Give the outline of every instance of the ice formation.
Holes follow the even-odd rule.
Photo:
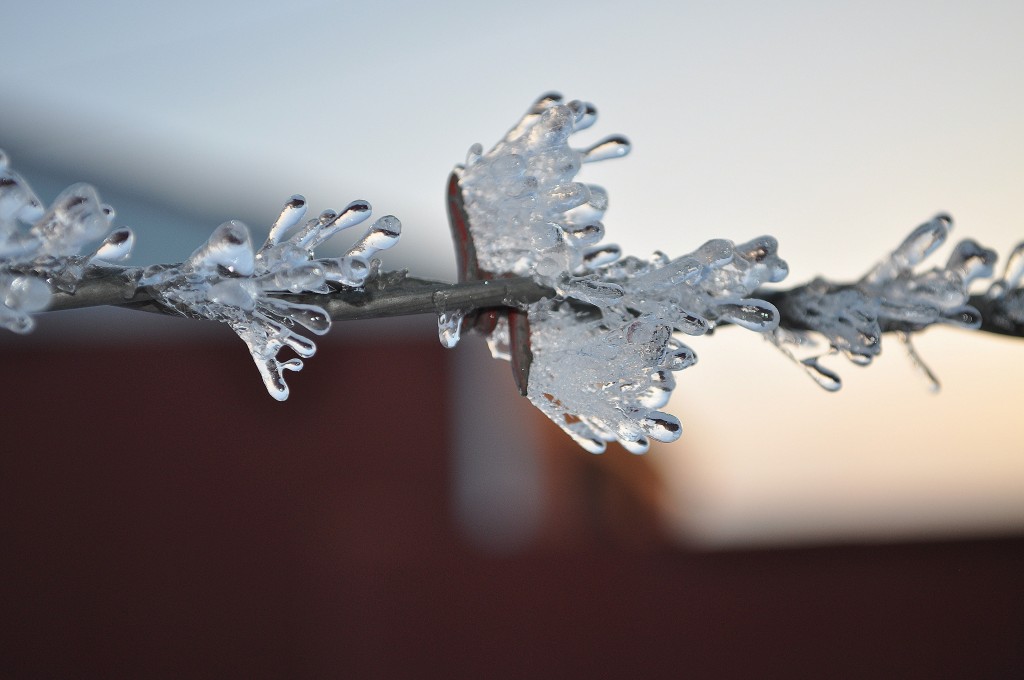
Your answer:
[[[550,94],[541,97],[512,129],[486,154],[478,143],[470,149],[464,168],[457,169],[468,225],[476,247],[476,261],[483,273],[531,276],[552,287],[566,292],[573,287],[572,276],[583,275],[601,261],[604,247],[596,245],[605,235],[601,220],[609,202],[606,191],[599,186],[573,181],[583,164],[626,155],[631,146],[623,136],[610,136],[585,149],[575,149],[568,144],[572,134],[590,127],[596,120],[596,110],[591,104],[578,101],[564,103],[560,95]]]
[[[1020,330],[1024,330],[1024,289],[1021,285],[1024,274],[1024,241],[1016,245],[1007,259],[1001,277],[992,283],[984,296],[986,311],[985,321],[989,323],[991,330],[1008,333],[1016,333]]]
[[[777,242],[768,236],[737,246],[726,240],[713,240],[692,253],[672,260],[659,252],[648,260],[627,257],[594,270],[599,282],[620,287],[623,294],[612,302],[602,297],[594,307],[580,307],[576,297],[537,303],[529,308],[531,362],[529,371],[527,397],[589,452],[602,452],[607,442],[616,440],[630,452],[645,453],[651,439],[668,443],[679,437],[682,428],[675,417],[657,410],[665,406],[676,383],[672,374],[696,364],[696,353],[682,341],[682,337],[702,335],[720,323],[730,323],[759,332],[773,331],[780,321],[777,309],[766,301],[749,297],[762,283],[780,281],[789,270],[777,254]]]
[[[954,223],[948,215],[940,214],[912,231],[896,249],[853,285],[838,285],[821,278],[787,293],[782,311],[787,321],[787,328],[776,330],[771,338],[777,346],[801,364],[818,384],[831,392],[842,387],[838,374],[820,364],[821,354],[798,360],[792,349],[815,345],[811,332],[824,336],[829,346],[829,353],[840,353],[857,365],[867,365],[880,353],[882,332],[896,332],[912,360],[934,389],[938,389],[938,381],[916,353],[910,335],[938,322],[972,330],[980,327],[982,321],[980,311],[969,304],[971,282],[979,278],[991,276],[997,253],[968,239],[958,242],[944,266],[915,272],[918,265],[945,242]],[[1014,288],[1020,279],[1019,275],[1002,285]]]
[[[379,264],[374,255],[398,242],[401,227],[398,219],[390,215],[378,219],[345,255],[335,258],[315,259],[314,249],[342,230],[363,222],[372,214],[369,203],[356,200],[339,213],[329,210],[301,224],[306,211],[305,199],[294,195],[285,205],[263,246],[254,251],[247,226],[235,220],[223,224],[214,231],[209,240],[180,265],[149,267],[139,283],[149,288],[156,300],[186,316],[216,320],[228,324],[246,344],[270,395],[281,401],[290,393],[283,372],[302,370],[302,359],[314,356],[317,345],[303,334],[303,329],[318,336],[329,331],[332,321],[324,308],[288,300],[282,295],[308,293],[331,293],[331,285],[359,289]],[[276,355],[286,346],[300,357],[281,361]]]
[[[770,236],[737,246],[726,240],[713,240],[687,256],[671,259],[659,252],[649,259],[622,257],[618,245],[600,243],[604,235],[603,215],[608,206],[608,192],[597,186],[574,181],[582,163],[626,155],[630,145],[623,136],[608,137],[586,149],[573,149],[568,143],[571,134],[594,124],[597,110],[590,104],[550,94],[540,98],[527,113],[487,154],[479,144],[471,148],[465,168],[455,170],[461,195],[449,205],[463,279],[513,275],[528,276],[556,290],[557,296],[501,317],[485,328],[493,356],[511,360],[521,392],[586,450],[599,454],[609,441],[618,441],[632,453],[645,453],[651,439],[668,443],[680,437],[681,427],[675,416],[662,412],[676,383],[672,373],[695,364],[696,356],[681,337],[704,334],[717,323],[728,322],[761,332],[774,330],[780,317],[772,304],[749,296],[760,284],[782,280],[788,270]]]
[[[47,309],[54,289],[73,293],[89,266],[97,267],[128,257],[134,241],[131,230],[120,229],[108,234],[114,215],[113,209],[101,202],[94,188],[87,184],[76,184],[65,189],[47,209],[22,177],[9,168],[6,155],[0,150],[0,325],[15,332],[26,333],[34,328],[32,314]],[[96,249],[83,255],[83,248],[107,235]]]
[[[889,255],[854,284],[838,284],[821,278],[789,291],[765,292],[764,285],[781,281],[789,272],[773,237],[763,236],[741,244],[718,238],[683,256],[623,257],[618,245],[603,243],[608,195],[600,186],[576,181],[583,164],[626,155],[631,147],[624,137],[612,135],[584,149],[569,146],[572,134],[595,124],[596,108],[551,94],[542,97],[489,152],[475,144],[449,180],[449,210],[462,281],[524,276],[552,290],[552,297],[528,304],[505,299],[507,309],[476,311],[449,307],[447,292],[433,292],[441,344],[454,348],[465,325],[485,332],[493,356],[510,361],[519,390],[585,449],[598,453],[614,440],[636,454],[647,450],[651,440],[667,442],[680,437],[681,424],[663,410],[675,386],[674,373],[696,364],[696,354],[683,340],[727,323],[763,334],[828,390],[840,389],[840,376],[819,361],[827,354],[842,354],[855,364],[866,365],[881,351],[882,333],[895,333],[933,387],[939,384],[912,347],[911,336],[936,322],[1024,337],[1024,242],[1013,250],[1002,274],[983,295],[970,295],[972,281],[992,275],[995,253],[968,239],[957,244],[945,265],[922,271],[918,266],[947,239],[953,220],[942,214],[917,228]],[[134,240],[130,229],[110,230],[113,212],[88,184],[73,184],[46,208],[0,152],[0,325],[21,334],[33,328],[32,314],[47,308],[55,291],[73,294],[95,278],[123,280],[134,294],[142,287],[168,311],[227,323],[246,343],[270,394],[281,401],[289,396],[284,371],[300,369],[317,347],[307,335],[326,334],[332,322],[326,310],[307,296],[361,290],[380,268],[376,254],[398,242],[401,226],[394,216],[381,217],[341,258],[317,258],[314,250],[334,234],[368,220],[371,206],[363,200],[305,221],[306,204],[300,195],[288,201],[260,249],[254,249],[248,228],[237,220],[223,224],[183,264],[155,265],[143,271],[111,264],[128,256]],[[286,346],[299,357],[281,361],[277,355]],[[819,335],[828,343],[826,352],[812,350]],[[87,247],[107,235],[97,249]]]

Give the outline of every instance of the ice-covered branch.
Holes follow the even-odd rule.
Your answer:
[[[370,218],[370,205],[363,200],[307,220],[302,196],[289,198],[261,247],[255,249],[248,227],[234,220],[221,225],[185,262],[138,268],[113,264],[129,255],[134,238],[128,229],[109,231],[114,214],[88,185],[73,185],[46,208],[0,153],[0,325],[21,334],[32,330],[34,313],[102,304],[225,322],[246,343],[270,394],[280,400],[289,396],[284,371],[300,369],[317,348],[310,335],[324,335],[335,321],[422,313],[436,316],[441,344],[455,348],[464,326],[484,333],[494,357],[510,361],[518,390],[585,449],[597,453],[613,440],[636,454],[647,450],[651,440],[671,442],[682,432],[679,420],[664,410],[676,384],[675,374],[696,364],[697,356],[686,343],[721,326],[736,326],[767,338],[829,391],[840,388],[840,376],[820,360],[837,353],[862,366],[880,353],[885,333],[897,337],[934,388],[939,384],[912,346],[912,336],[935,323],[1024,338],[1024,243],[1013,250],[1000,277],[984,291],[971,291],[978,280],[992,276],[996,254],[970,240],[960,241],[944,265],[921,271],[918,266],[945,241],[954,222],[942,214],[920,226],[858,281],[842,283],[821,278],[787,290],[771,289],[789,274],[775,238],[765,235],[741,243],[716,238],[681,256],[624,256],[616,244],[604,242],[609,193],[598,185],[576,180],[585,164],[627,156],[631,143],[618,134],[581,149],[571,146],[572,135],[597,122],[593,104],[543,95],[489,151],[477,143],[449,178],[447,199],[458,268],[458,283],[431,281],[381,268],[377,253],[398,243],[402,225],[391,215],[376,220],[341,258],[319,258],[315,250],[329,238]],[[297,357],[278,357],[286,347]]]
[[[917,267],[946,241],[954,223],[950,216],[941,214],[913,230],[903,242],[855,283],[837,283],[821,278],[791,290],[767,295],[775,302],[786,321],[769,337],[785,354],[799,363],[820,386],[833,392],[841,387],[840,375],[819,361],[826,354],[841,354],[856,365],[866,366],[881,352],[883,333],[894,333],[932,389],[937,391],[939,382],[915,350],[912,341],[913,335],[935,324],[1014,335],[1022,329],[1024,292],[1019,288],[1024,250],[1024,244],[1018,245],[1008,259],[1002,278],[991,284],[986,293],[971,295],[972,283],[992,276],[997,254],[968,238],[958,242],[945,264],[921,272]],[[814,352],[817,336],[827,344],[825,353]],[[809,356],[797,357],[802,350]]]

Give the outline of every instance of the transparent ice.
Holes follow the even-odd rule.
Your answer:
[[[991,276],[997,253],[968,239],[958,242],[944,266],[917,272],[918,265],[937,250],[946,240],[954,224],[951,216],[940,214],[915,229],[883,260],[852,285],[836,284],[820,278],[791,292],[784,309],[789,325],[807,330],[779,329],[770,337],[787,355],[798,361],[818,384],[831,392],[842,387],[839,375],[821,365],[822,354],[797,360],[794,349],[815,346],[813,334],[820,334],[827,341],[830,353],[840,353],[856,365],[868,365],[880,352],[883,331],[895,332],[907,350],[908,356],[933,390],[938,390],[938,380],[921,359],[911,341],[912,334],[937,323],[972,329],[978,328],[982,323],[980,311],[968,303],[972,281]],[[1015,288],[1019,279],[1005,283],[1008,288]]]
[[[583,164],[625,156],[631,146],[623,136],[609,136],[587,148],[575,148],[569,145],[571,134],[591,127],[598,115],[592,104],[574,100],[564,104],[561,95],[549,94],[539,98],[514,127],[486,154],[478,143],[471,148],[461,172],[460,183],[480,268],[488,273],[530,276],[562,292],[573,285],[567,279],[573,275],[582,275],[602,261],[593,254],[602,247],[596,245],[604,236],[603,216],[608,206],[607,192],[599,186],[574,181]]]
[[[595,281],[618,288],[618,295],[588,301],[593,307],[580,307],[576,297],[537,303],[529,308],[531,363],[527,397],[589,452],[602,452],[607,441],[617,441],[632,453],[645,453],[651,439],[668,443],[678,438],[682,430],[677,418],[658,410],[666,405],[675,386],[674,373],[696,364],[696,354],[681,338],[702,335],[720,323],[730,323],[758,332],[773,331],[780,321],[777,309],[766,301],[749,297],[762,283],[780,281],[789,270],[777,254],[777,242],[768,236],[737,246],[726,240],[711,241],[692,253],[672,260],[660,252],[645,260],[629,256],[594,270]]]
[[[504,315],[490,331],[488,342],[494,357],[528,363],[525,396],[583,447],[596,454],[605,450],[606,442],[619,441],[629,452],[645,453],[651,440],[667,442],[678,438],[682,429],[676,417],[658,410],[666,405],[676,382],[672,373],[696,364],[696,353],[682,341],[683,336],[704,334],[719,323],[732,323],[762,333],[776,328],[780,314],[770,303],[750,296],[760,285],[782,280],[789,270],[777,254],[777,242],[768,235],[738,246],[727,240],[712,240],[688,255],[673,259],[659,252],[648,259],[624,257],[616,244],[603,244],[608,195],[604,188],[574,181],[582,163],[622,156],[629,152],[629,143],[621,136],[608,137],[584,150],[569,147],[570,134],[593,125],[597,109],[581,101],[564,102],[559,95],[546,95],[537,100],[524,117],[486,154],[478,144],[471,149],[459,182],[481,276],[527,275],[557,291],[557,297],[527,306],[526,338],[516,336]]]
[[[0,326],[19,333],[28,333],[35,326],[31,315],[48,308],[53,289],[73,293],[89,267],[102,267],[107,263],[125,259],[129,256],[134,240],[131,230],[121,228],[108,234],[114,215],[113,209],[101,202],[95,189],[87,184],[76,184],[65,189],[47,209],[22,177],[9,168],[6,154],[0,149]],[[84,248],[107,235],[98,247],[82,255]]]
[[[324,335],[331,327],[331,318],[323,307],[287,300],[287,294],[330,293],[333,287],[360,289],[379,264],[374,255],[398,242],[402,225],[391,215],[379,218],[344,256],[316,260],[314,249],[342,230],[366,221],[372,212],[369,203],[355,200],[340,212],[328,210],[302,223],[306,212],[305,198],[295,195],[286,203],[263,245],[254,251],[248,227],[237,221],[225,222],[182,265],[149,267],[144,273],[139,285],[148,287],[157,301],[186,316],[216,320],[228,324],[246,344],[270,395],[281,401],[290,394],[283,372],[301,370],[304,358],[313,357],[317,345],[304,334]],[[277,355],[286,346],[299,357],[281,361]]]

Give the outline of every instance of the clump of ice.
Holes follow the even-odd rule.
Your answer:
[[[0,325],[19,333],[27,333],[35,326],[31,314],[44,310],[49,304],[53,288],[73,293],[89,267],[128,258],[135,240],[129,229],[119,229],[107,235],[98,248],[83,255],[83,248],[108,234],[114,216],[113,208],[101,202],[95,189],[87,184],[76,184],[65,189],[47,209],[22,177],[9,168],[7,156],[0,150]]]
[[[476,265],[470,276],[526,275],[556,290],[558,297],[529,305],[515,323],[500,315],[487,339],[494,357],[512,361],[518,382],[529,400],[589,452],[603,452],[607,442],[618,441],[634,454],[647,451],[651,439],[668,443],[679,437],[682,428],[675,416],[662,412],[676,383],[672,373],[693,366],[697,357],[681,338],[705,333],[719,323],[733,323],[761,333],[776,328],[779,313],[769,302],[749,297],[760,284],[782,280],[788,270],[772,237],[762,237],[738,246],[727,240],[713,240],[690,254],[672,260],[660,252],[648,259],[623,257],[618,245],[602,243],[608,196],[603,188],[574,181],[582,163],[625,155],[630,149],[625,137],[612,136],[582,151],[569,146],[570,135],[595,123],[596,111],[592,105],[574,100],[566,104],[559,95],[544,95],[490,152],[474,145],[460,176],[462,211],[453,221],[458,247],[472,249],[463,259]]]
[[[235,220],[223,224],[214,231],[209,240],[180,265],[151,267],[145,271],[139,285],[148,287],[156,300],[186,316],[210,319],[228,324],[246,344],[270,395],[281,401],[290,393],[283,372],[302,370],[302,359],[314,356],[317,345],[304,335],[304,330],[319,336],[330,330],[331,318],[322,307],[287,300],[283,295],[306,293],[330,293],[332,283],[339,287],[360,288],[379,264],[374,255],[398,242],[401,229],[398,219],[390,215],[378,219],[346,254],[337,258],[315,259],[314,249],[342,230],[366,221],[372,212],[369,203],[356,200],[339,213],[328,210],[302,224],[307,206],[302,196],[293,196],[284,206],[265,243],[255,252],[247,226]],[[277,355],[286,346],[300,357],[281,361]]]
[[[674,441],[681,435],[681,425],[676,417],[658,410],[666,405],[675,383],[672,372],[687,368],[697,362],[693,351],[674,337],[672,327],[656,318],[644,315],[633,319],[575,310],[569,303],[533,306],[530,311],[530,347],[533,357],[529,375],[527,396],[535,405],[585,449],[593,453],[603,453],[606,442],[618,441],[632,453],[645,453],[651,439],[664,442]]]
[[[487,273],[528,276],[567,293],[574,286],[567,278],[585,273],[601,262],[599,243],[604,235],[603,215],[608,206],[608,194],[600,186],[574,181],[583,164],[627,155],[631,145],[623,136],[612,135],[584,149],[570,146],[570,136],[593,125],[598,114],[592,104],[575,100],[565,103],[560,95],[550,94],[540,97],[514,127],[487,153],[478,143],[471,148],[459,180],[470,230],[476,245],[476,257],[480,268]]]
[[[997,253],[968,239],[958,242],[944,266],[917,272],[917,267],[946,241],[954,223],[948,215],[941,214],[913,230],[897,248],[853,285],[839,285],[820,278],[790,293],[784,310],[790,325],[798,329],[779,330],[771,337],[774,343],[795,359],[792,348],[814,346],[813,332],[824,336],[832,353],[840,353],[857,365],[868,365],[881,351],[882,331],[896,332],[905,346],[909,356],[935,390],[939,383],[919,357],[911,342],[911,335],[937,322],[970,329],[981,327],[981,313],[968,303],[973,280],[991,276]],[[819,355],[798,360],[819,385],[831,391],[841,388],[840,376],[821,366]]]
[[[1007,330],[1015,326],[1024,326],[1024,289],[1021,285],[1024,274],[1024,241],[1014,247],[1005,264],[1001,277],[992,283],[985,294],[985,298],[990,304],[991,310],[995,314],[986,319],[992,322],[994,327]]]
[[[650,260],[628,257],[594,270],[595,281],[621,290],[615,300],[603,299],[595,307],[583,308],[573,300],[539,302],[529,308],[531,362],[527,397],[588,451],[602,452],[606,442],[616,440],[633,453],[646,452],[650,439],[665,442],[676,440],[682,431],[677,418],[658,410],[666,405],[676,384],[672,373],[696,364],[696,353],[682,341],[682,337],[702,335],[719,323],[731,323],[759,332],[772,331],[779,323],[778,311],[770,303],[749,296],[760,284],[782,280],[789,268],[777,255],[777,242],[768,236],[737,246],[726,240],[711,241],[688,255],[672,259],[658,252]]]

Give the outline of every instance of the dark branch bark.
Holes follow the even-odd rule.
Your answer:
[[[456,283],[440,282],[407,276],[400,272],[384,272],[361,290],[341,289],[329,294],[280,295],[285,299],[324,307],[335,321],[421,314],[433,314],[460,309],[467,311],[501,307],[517,307],[556,295],[554,291],[526,277],[505,278]],[[74,294],[59,291],[54,294],[49,311],[106,305],[121,306],[143,311],[170,314],[176,313],[156,303],[148,290],[137,286],[138,270],[115,268],[93,270],[80,284]],[[1024,291],[1013,291],[1005,298],[991,299],[983,295],[971,296],[969,303],[981,312],[983,321],[980,331],[1024,338],[1024,324],[1015,321],[1007,311],[1007,304],[1024,295]],[[787,305],[797,288],[785,290],[758,290],[753,295],[772,303],[780,310],[782,328],[793,330],[808,330],[793,321],[793,316],[787,314]],[[896,332],[907,328],[883,328],[884,332]]]

